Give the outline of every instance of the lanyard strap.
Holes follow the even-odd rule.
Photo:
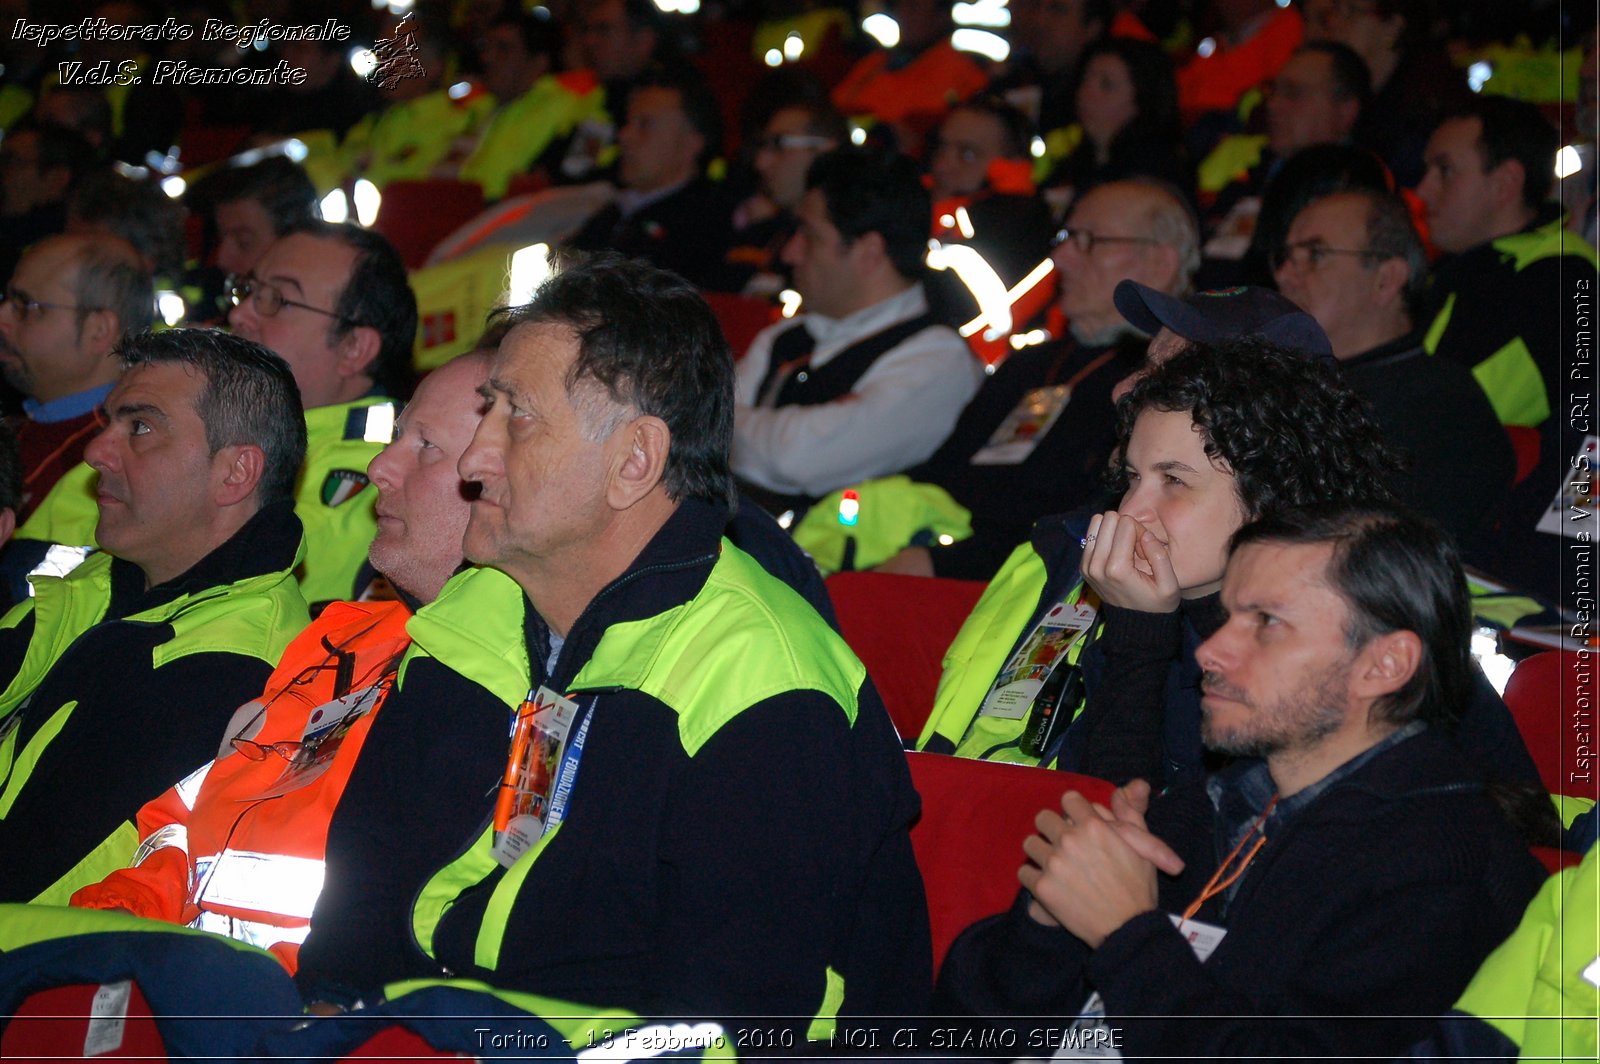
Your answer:
[[[1276,793],[1232,851],[1228,854],[1197,897],[1184,911],[1182,921],[1191,920],[1206,902],[1235,883],[1267,842],[1264,831],[1240,860],[1240,855],[1246,843],[1262,829],[1265,821],[1277,803],[1279,797]]]

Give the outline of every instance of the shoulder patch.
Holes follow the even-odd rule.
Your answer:
[[[321,487],[320,496],[323,504],[329,507],[335,507],[347,501],[366,487],[370,481],[364,472],[351,469],[334,469],[327,474]]]

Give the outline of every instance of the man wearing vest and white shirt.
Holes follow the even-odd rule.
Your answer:
[[[933,454],[982,380],[980,365],[957,334],[931,316],[921,281],[931,205],[909,159],[849,147],[819,159],[809,172],[797,231],[783,251],[807,313],[796,322],[781,322],[757,336],[737,370],[733,470],[748,489],[775,511],[803,504],[840,487],[906,469]]]

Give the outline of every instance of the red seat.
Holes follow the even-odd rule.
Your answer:
[[[1527,478],[1538,465],[1541,448],[1541,439],[1539,430],[1525,426],[1508,425],[1504,427],[1512,445],[1517,465],[1514,484],[1519,484]]]
[[[1594,713],[1596,690],[1596,670],[1600,657],[1591,652],[1545,651],[1519,662],[1507,685],[1504,698],[1547,789],[1553,793],[1593,799],[1600,797],[1595,770]]]
[[[401,1061],[436,1058],[473,1059],[469,1053],[436,1049],[414,1031],[398,1025],[383,1028],[361,1045],[344,1056],[345,1061],[359,1058]]]
[[[1109,803],[1113,788],[1107,781],[1065,772],[912,751],[906,756],[923,804],[921,819],[912,831],[912,841],[927,893],[936,970],[957,934],[979,918],[1008,909],[1020,885],[1015,874],[1024,861],[1023,841],[1034,832],[1034,819],[1043,808],[1059,809],[1062,794],[1075,789],[1095,803]]]
[[[733,294],[714,292],[702,292],[703,297],[715,315],[736,361],[741,359],[757,334],[775,320],[776,315],[772,305],[764,300]]]
[[[1582,862],[1583,855],[1570,850],[1551,847],[1532,847],[1532,853],[1542,863],[1551,874],[1555,874],[1567,867],[1574,866]]]
[[[7,1060],[82,1058],[94,1050],[97,1057],[166,1060],[167,1052],[150,1007],[137,983],[132,984],[120,1029],[111,1014],[100,1020],[92,1020],[94,999],[101,988],[98,984],[71,984],[38,991],[25,998],[0,1035],[0,1056]]]
[[[484,199],[481,187],[474,182],[436,179],[420,181],[393,181],[384,188],[382,202],[373,227],[394,245],[408,269],[417,269],[424,264],[428,255],[439,242],[483,210]]]
[[[919,734],[931,710],[946,651],[986,586],[980,582],[868,572],[845,572],[828,577],[826,583],[845,640],[865,664],[901,736],[909,741]]]

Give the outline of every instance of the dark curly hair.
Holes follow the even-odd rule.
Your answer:
[[[1203,433],[1208,457],[1225,462],[1234,475],[1240,502],[1251,519],[1280,508],[1330,501],[1389,507],[1396,502],[1388,486],[1401,465],[1382,441],[1360,398],[1337,378],[1333,370],[1277,345],[1254,339],[1240,339],[1218,344],[1195,343],[1147,375],[1119,404],[1119,453],[1124,452],[1138,416],[1146,410],[1187,412]]]

